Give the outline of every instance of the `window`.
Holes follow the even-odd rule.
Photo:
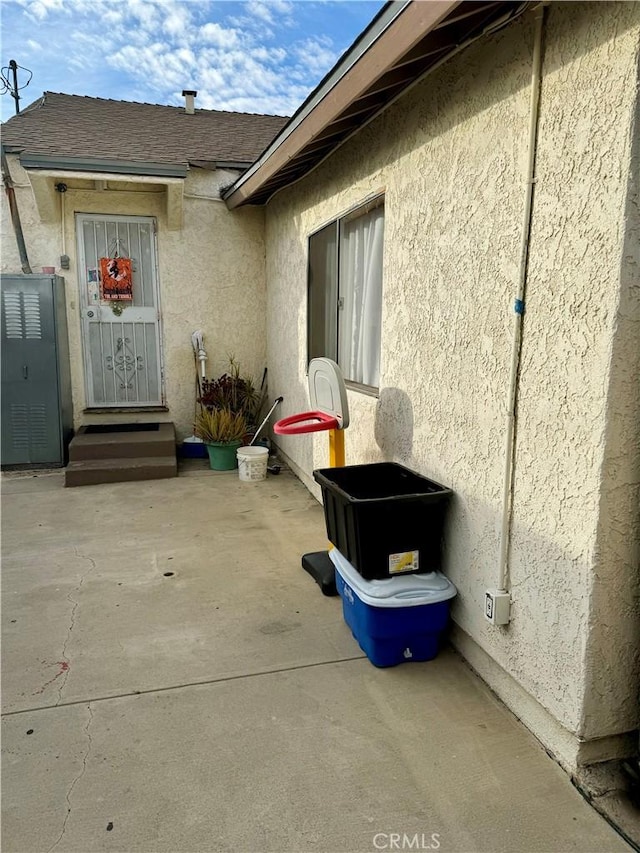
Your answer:
[[[347,381],[375,388],[379,385],[382,291],[382,270],[384,215],[383,197],[380,197],[324,227],[309,238],[308,305],[308,359],[322,356],[331,358],[339,364]]]

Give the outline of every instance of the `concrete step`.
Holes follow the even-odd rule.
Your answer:
[[[126,430],[127,425],[123,425],[125,431],[113,432],[93,432],[94,427],[81,426],[71,442],[69,448],[69,462],[85,460],[114,459],[149,457],[175,457],[176,451],[175,429],[173,423],[154,424],[158,429],[139,431]],[[106,429],[113,428],[106,424]]]
[[[177,463],[175,454],[172,458],[164,456],[154,457],[143,457],[135,459],[129,457],[121,458],[78,460],[69,463],[65,470],[65,486],[70,487],[108,483],[135,481],[169,478],[177,476]]]

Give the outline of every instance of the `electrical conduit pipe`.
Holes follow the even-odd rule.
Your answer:
[[[500,532],[499,569],[499,591],[508,592],[508,566],[512,509],[515,441],[515,424],[518,378],[521,353],[522,331],[528,268],[533,196],[537,147],[541,78],[543,33],[546,3],[535,9],[535,29],[532,64],[529,129],[525,201],[521,240],[520,262],[518,286],[514,304],[514,322],[506,416],[505,452],[503,482],[502,513]]]
[[[24,274],[33,274],[29,261],[20,218],[14,187],[7,160],[4,147],[0,145],[0,157],[2,176],[17,244],[22,270]]]

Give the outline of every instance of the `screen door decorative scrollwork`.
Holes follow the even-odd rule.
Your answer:
[[[161,337],[154,219],[150,217],[136,217],[78,214],[76,218],[78,241],[78,264],[87,401],[87,407],[128,407],[157,406],[163,403]],[[113,301],[101,298],[100,282],[101,258],[129,258],[132,264],[133,298],[127,301]]]

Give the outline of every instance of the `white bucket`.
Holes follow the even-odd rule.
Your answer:
[[[269,453],[267,447],[257,446],[244,446],[237,449],[238,468],[240,480],[248,482],[265,480],[267,475],[267,468]]]

